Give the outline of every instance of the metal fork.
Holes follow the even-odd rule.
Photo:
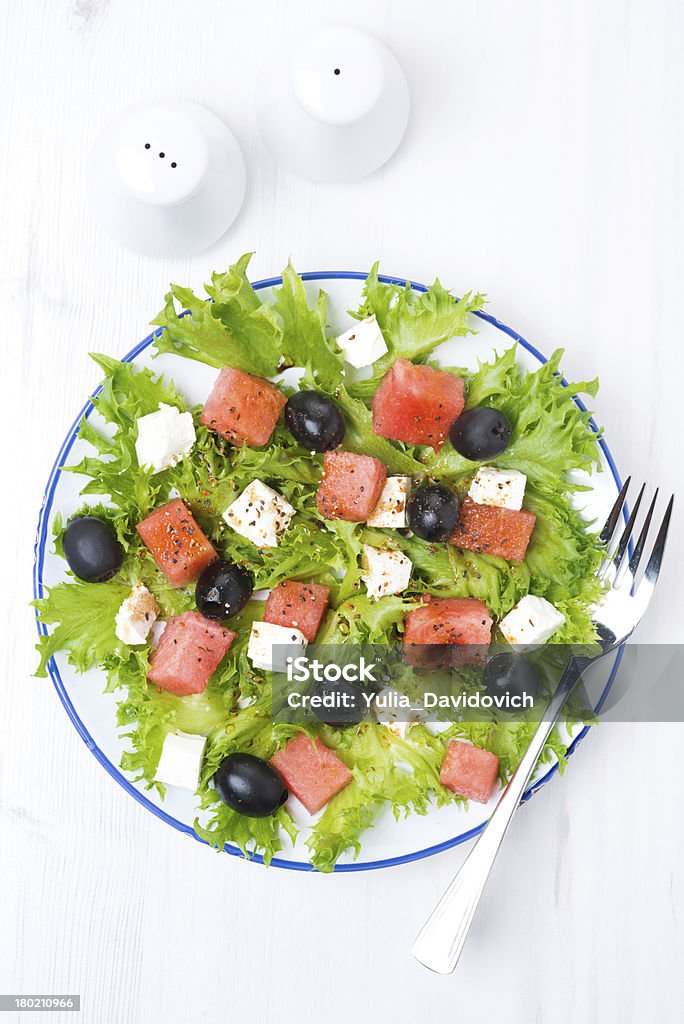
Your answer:
[[[578,655],[571,657],[559,684],[519,765],[502,794],[485,828],[452,882],[418,936],[412,950],[414,957],[425,966],[441,975],[451,973],[457,964],[488,877],[499,849],[550,733],[574,687],[589,664],[621,646],[630,637],[643,615],[652,596],[662,564],[674,498],[670,498],[642,577],[636,586],[636,577],[646,545],[658,495],[656,490],[631,554],[630,547],[645,488],[641,487],[633,508],[616,544],[614,543],[631,478],[627,478],[599,536],[606,553],[598,572],[608,587],[593,615],[601,649],[593,658]]]

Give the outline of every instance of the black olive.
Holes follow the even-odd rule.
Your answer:
[[[217,620],[228,618],[242,610],[251,596],[253,589],[252,577],[246,569],[230,561],[215,560],[202,572],[197,581],[195,593],[196,604],[199,612],[207,618]]]
[[[334,681],[326,680],[315,680],[311,687],[311,696],[326,698],[332,706],[313,707],[313,712],[317,719],[323,723],[335,727],[340,728],[361,722],[365,716],[366,702],[363,698],[363,689],[360,685],[350,681],[342,679]]]
[[[485,668],[483,675],[483,679],[489,695],[508,694],[512,696],[521,696],[528,693],[535,700],[539,690],[539,678],[535,667],[529,659],[523,654],[505,652],[496,655],[490,659]]]
[[[62,540],[63,553],[71,570],[79,579],[89,582],[103,582],[114,576],[123,563],[123,552],[112,527],[104,521],[94,516],[85,515],[72,519],[65,529]]]
[[[335,403],[329,397],[316,391],[299,391],[289,398],[285,407],[285,423],[296,440],[308,450],[319,452],[329,451],[339,446],[345,434],[345,421],[342,413]]]
[[[407,521],[410,528],[417,536],[429,542],[435,543],[445,541],[453,533],[459,518],[459,501],[455,494],[446,487],[436,484],[426,484],[413,491],[407,504]]]
[[[511,425],[505,415],[497,409],[489,407],[478,407],[466,411],[455,420],[450,429],[449,436],[451,443],[458,453],[470,461],[480,461],[495,458],[505,450],[511,440]]]
[[[287,799],[289,794],[282,777],[278,771],[267,762],[256,756],[248,753],[232,753],[223,760],[214,776],[214,784],[219,797],[233,810],[250,817],[265,817],[274,813]]]

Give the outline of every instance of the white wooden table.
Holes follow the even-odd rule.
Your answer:
[[[3,663],[0,697],[0,993],[81,992],[84,1021],[106,1024],[203,1021],[432,1021],[577,1023],[680,1022],[683,1016],[684,830],[681,807],[681,725],[602,726],[589,736],[562,781],[555,779],[517,816],[456,976],[444,979],[425,972],[407,954],[414,934],[464,856],[464,849],[391,871],[326,877],[262,869],[210,851],[168,828],[127,797],[99,767],[71,726],[49,682],[31,679],[35,627],[29,610],[32,545],[38,504],[57,443],[99,375],[86,352],[122,353],[144,334],[170,280],[200,286],[211,272],[252,248],[257,277],[278,272],[291,253],[299,269],[366,268],[379,256],[387,272],[488,292],[492,311],[545,351],[564,344],[569,375],[602,377],[597,413],[622,469],[672,488],[682,474],[681,289],[684,278],[684,12],[677,0],[579,0],[575,3],[375,0],[240,3],[216,0],[5,0],[0,6],[0,286],[2,297]],[[132,102],[151,97],[184,97],[210,106],[233,127],[246,153],[250,181],[246,206],[232,231],[213,250],[191,260],[149,261],[115,247],[93,223],[84,199],[82,173],[88,147],[103,121]],[[414,113],[404,146],[384,171],[351,187],[318,187],[290,178],[275,166],[256,134],[252,100],[259,64],[272,45],[284,45],[309,25],[343,21],[373,30],[395,50],[410,79]],[[641,640],[682,640],[681,566],[684,544],[675,536],[666,572]]]

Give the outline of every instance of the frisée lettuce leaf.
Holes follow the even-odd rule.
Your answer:
[[[326,388],[333,387],[341,382],[343,375],[343,363],[339,356],[333,354],[326,332],[327,318],[327,297],[324,291],[319,291],[314,308],[309,306],[303,280],[299,276],[290,262],[283,272],[281,287],[275,289],[273,308],[280,317],[282,325],[283,351],[288,365],[305,367],[320,387]]]
[[[39,623],[56,627],[46,635],[41,635],[37,647],[41,658],[36,674],[43,677],[47,676],[47,663],[57,651],[67,651],[69,663],[78,671],[82,672],[102,662],[118,644],[115,633],[115,616],[122,602],[130,592],[130,587],[125,584],[112,582],[106,587],[99,584],[77,581],[59,583],[50,589],[48,595],[33,602]]]
[[[110,523],[122,545],[125,563],[112,581],[95,585],[68,578],[53,585],[36,604],[39,619],[50,632],[39,639],[39,675],[46,675],[50,658],[61,650],[78,672],[99,665],[118,701],[118,723],[126,744],[121,767],[144,785],[165,792],[155,776],[165,736],[173,729],[209,736],[198,790],[197,835],[219,849],[228,842],[269,862],[298,832],[286,806],[269,818],[251,819],[222,804],[211,780],[224,757],[243,750],[267,759],[301,729],[319,737],[350,767],[354,779],[328,803],[306,838],[313,866],[330,872],[341,855],[359,852],[363,832],[385,814],[426,813],[430,805],[465,802],[440,784],[439,773],[450,738],[462,738],[498,754],[502,782],[512,774],[530,739],[533,721],[456,722],[442,732],[417,724],[402,738],[371,720],[343,730],[316,723],[303,726],[273,724],[270,673],[255,669],[246,654],[251,624],[264,616],[264,601],[253,600],[228,623],[238,635],[203,693],[179,698],[147,684],[151,646],[126,647],[115,636],[115,615],[133,585],[143,582],[155,596],[164,619],[195,607],[194,585],[173,589],[137,534],[136,525],[155,508],[180,495],[221,556],[249,569],[256,588],[270,589],[283,580],[315,581],[330,587],[330,607],[317,636],[318,644],[400,644],[406,616],[425,596],[475,597],[485,602],[497,623],[527,593],[546,596],[567,619],[554,640],[582,645],[595,639],[591,611],[602,589],[595,573],[602,553],[570,498],[584,486],[576,474],[599,467],[598,441],[588,415],[574,400],[576,394],[596,395],[596,380],[566,385],[560,374],[561,350],[533,373],[520,368],[515,345],[473,368],[452,370],[464,378],[467,408],[489,404],[503,411],[512,424],[512,442],[494,462],[501,468],[515,468],[527,475],[525,506],[537,516],[525,562],[518,564],[444,544],[430,544],[407,531],[373,529],[362,523],[323,520],[315,497],[323,469],[323,455],[304,450],[280,421],[265,447],[232,446],[199,423],[199,412],[182,395],[182,368],[174,383],[148,370],[101,355],[93,356],[106,377],[93,402],[97,414],[84,419],[78,435],[92,450],[75,465],[63,468],[84,478],[84,508]],[[355,319],[375,314],[389,348],[364,380],[350,371],[330,334],[327,297],[288,265],[267,303],[246,276],[252,254],[246,254],[224,272],[213,274],[203,297],[174,284],[156,320],[155,351],[273,379],[286,395],[291,385],[321,391],[335,400],[345,417],[344,449],[380,459],[391,473],[443,482],[463,497],[477,468],[446,443],[439,452],[384,439],[373,432],[369,403],[383,375],[398,357],[427,363],[441,343],[474,332],[484,296],[470,293],[458,300],[437,281],[425,292],[381,280],[377,263],[367,278]],[[156,475],[137,466],[137,418],[157,410],[161,401],[193,414],[197,438],[191,455]],[[249,483],[258,478],[284,496],[296,512],[276,548],[259,548],[227,525],[222,514]],[[403,593],[371,601],[362,582],[363,545],[399,547],[412,561],[411,583]],[[565,745],[554,730],[540,761],[565,760]],[[55,552],[60,555],[64,523],[59,515],[54,524]],[[301,377],[279,374],[301,366]]]
[[[197,296],[189,288],[173,285],[165,298],[165,306],[151,323],[163,329],[157,334],[155,345],[157,352],[168,352],[192,358],[218,368],[226,366],[264,376],[272,376],[277,372],[281,357],[282,330],[269,308],[263,305],[248,280],[246,273],[252,254],[246,254],[224,274],[214,274],[206,290],[212,302]]]

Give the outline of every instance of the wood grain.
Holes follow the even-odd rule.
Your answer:
[[[514,824],[457,975],[448,980],[428,975],[407,954],[412,938],[464,855],[461,850],[396,870],[330,878],[263,870],[211,852],[155,820],[114,785],[77,737],[49,683],[32,679],[34,626],[28,604],[35,521],[43,486],[58,443],[98,376],[87,352],[122,353],[143,336],[170,280],[197,285],[244,250],[255,249],[254,275],[277,273],[291,253],[299,269],[366,269],[378,255],[389,272],[488,291],[492,311],[545,351],[563,345],[568,375],[602,377],[597,413],[622,469],[671,489],[681,476],[681,282],[684,278],[684,64],[684,8],[673,0],[581,0],[573,4],[375,0],[258,3],[167,0],[31,0],[0,5],[0,287],[2,300],[3,574],[3,680],[0,689],[0,992],[81,992],[82,1020],[99,1024],[241,1020],[427,1020],[561,1024],[652,1021],[674,1024],[683,1018],[684,829],[681,812],[681,725],[605,726],[591,733],[562,781],[555,780],[524,808]],[[83,161],[99,127],[120,108],[146,97],[184,97],[210,106],[234,128],[247,156],[250,182],[246,204],[233,230],[211,250],[192,260],[149,261],[115,247],[91,220],[83,192]],[[252,102],[259,67],[273,45],[287,46],[310,25],[342,21],[373,30],[393,47],[409,76],[414,111],[406,141],[390,165],[367,181],[348,187],[318,187],[289,177],[275,165],[256,134]],[[641,640],[683,640],[678,568],[684,557],[680,516],[665,574]]]

